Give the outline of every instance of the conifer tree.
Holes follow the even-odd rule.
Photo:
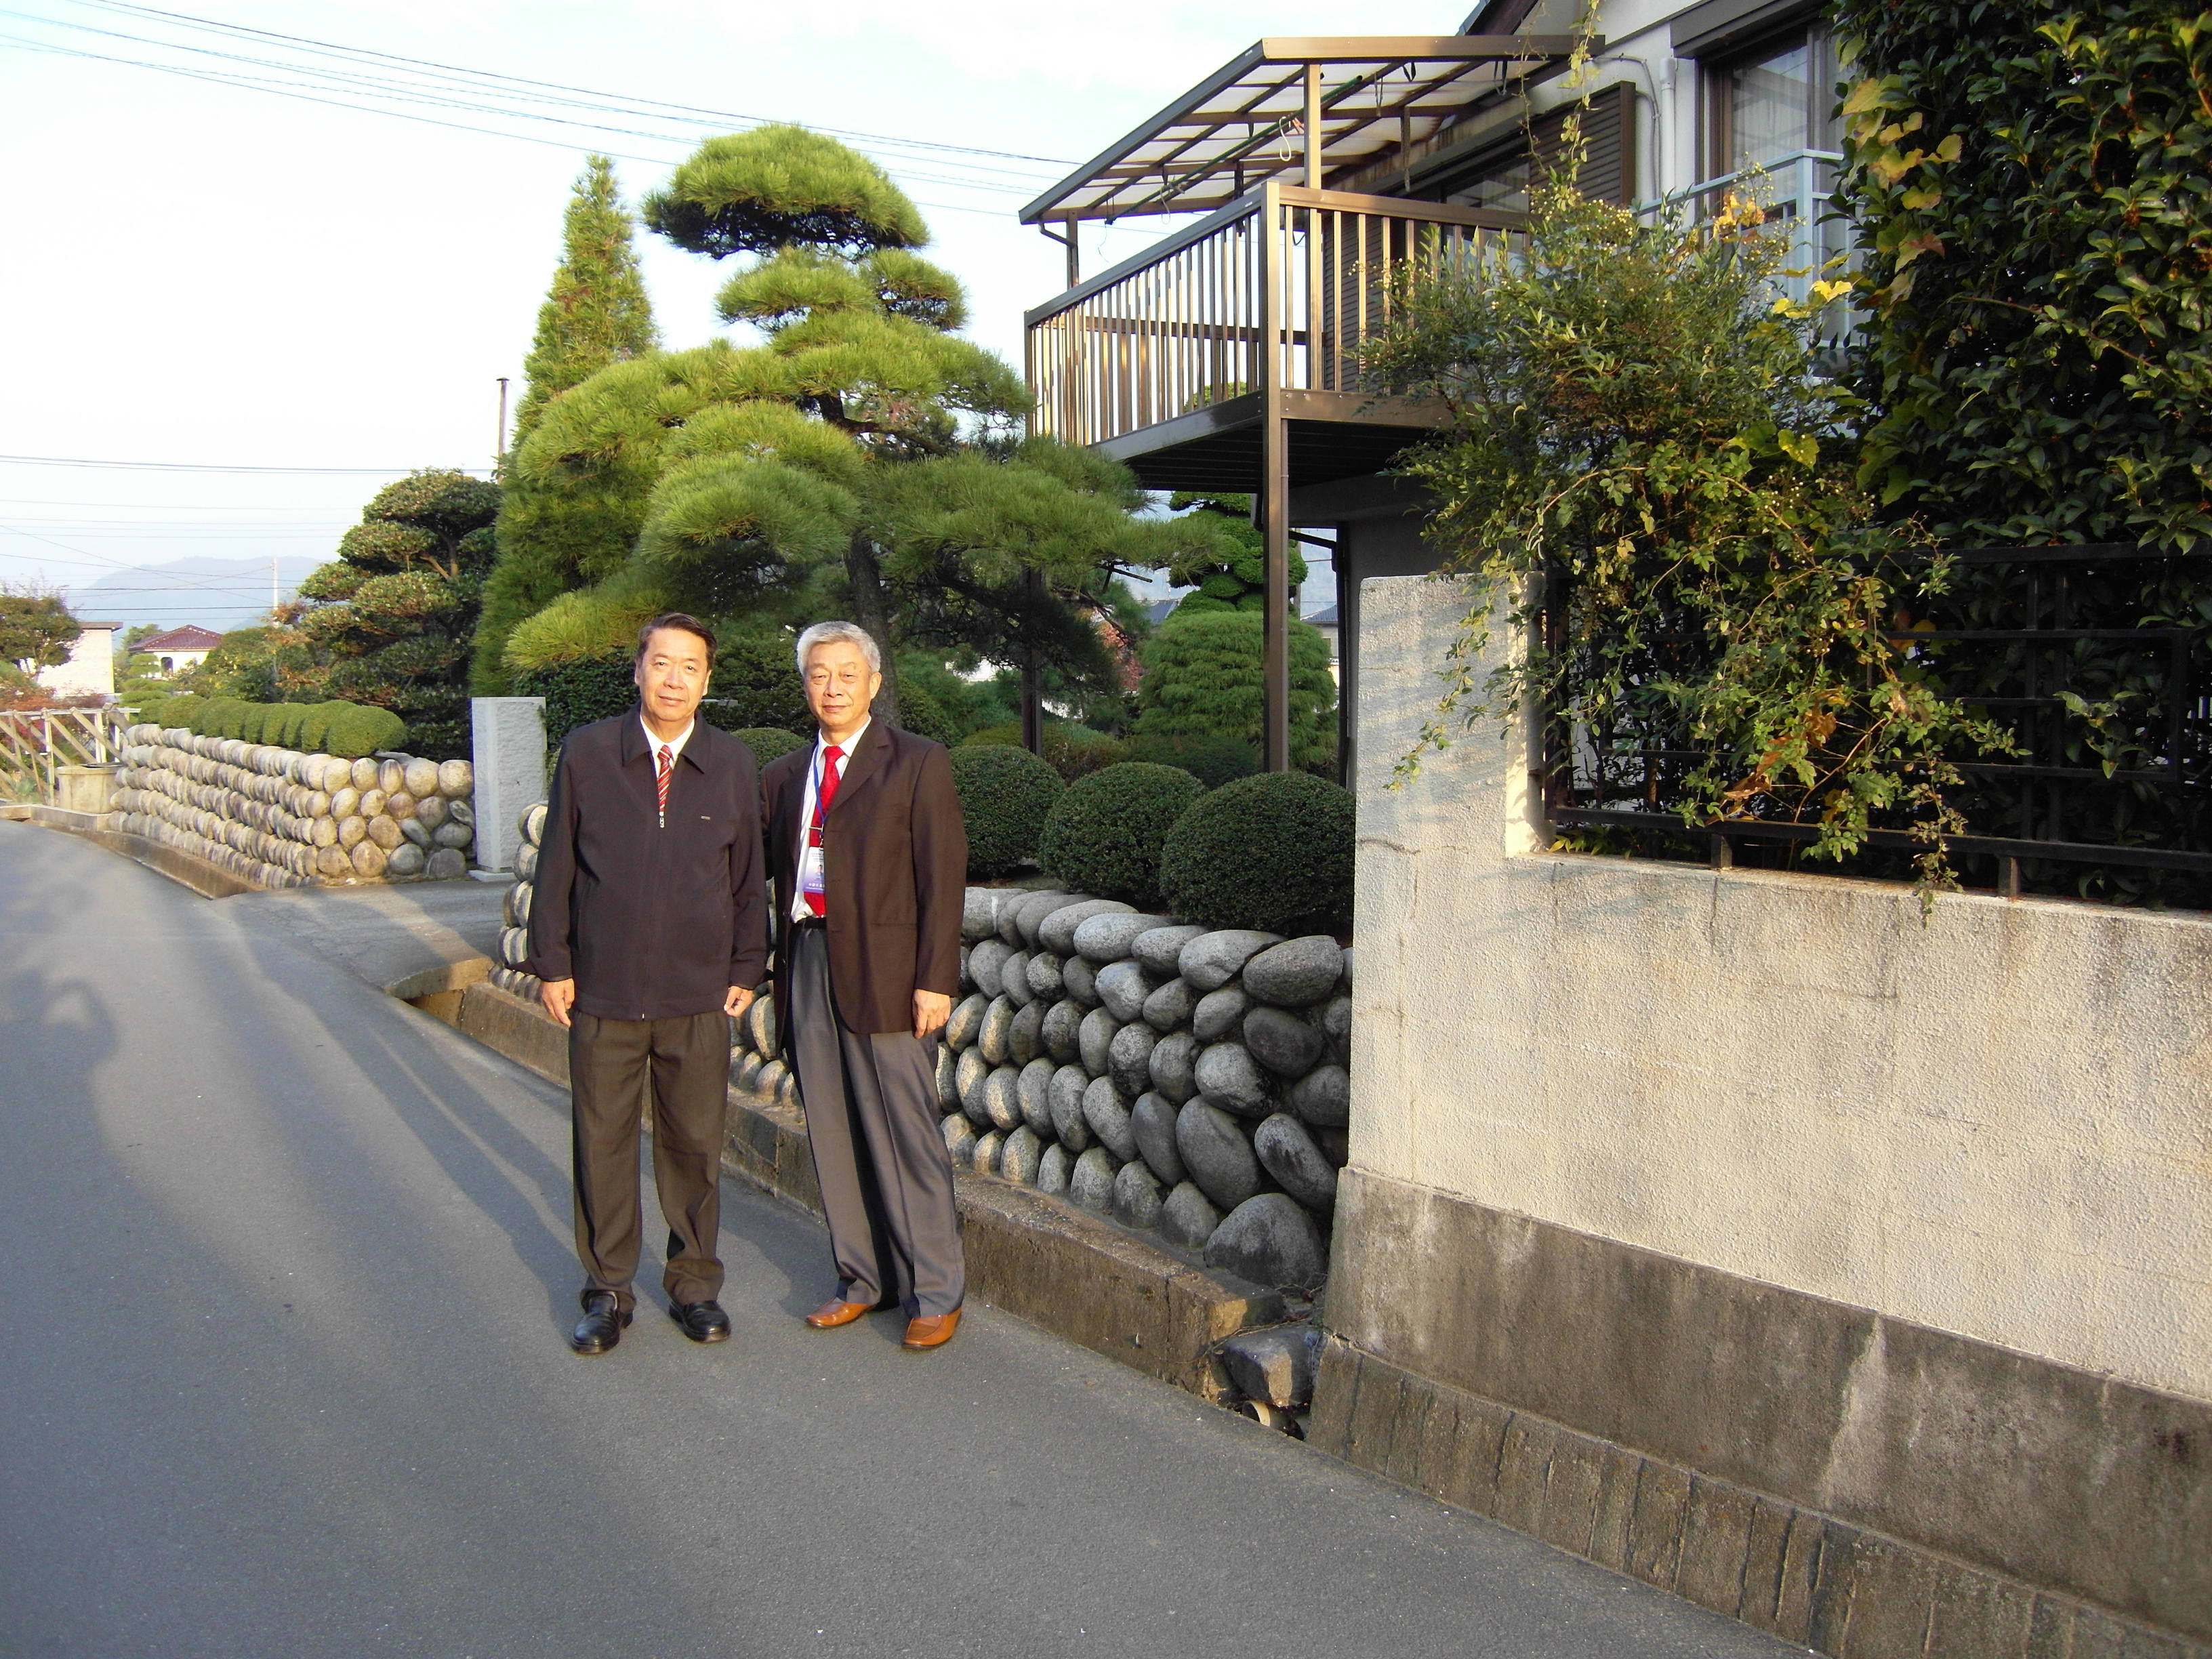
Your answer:
[[[577,179],[563,222],[563,253],[538,318],[536,334],[524,367],[528,384],[516,412],[511,447],[519,447],[538,424],[547,402],[610,365],[654,350],[659,340],[632,243],[633,219],[622,205],[611,158],[592,155]]]
[[[471,639],[495,545],[493,526],[501,502],[498,486],[455,472],[427,471],[386,486],[340,542],[337,559],[313,571],[282,613],[270,645],[273,690],[285,701],[345,700],[388,708],[407,723],[412,751],[436,759],[465,757],[469,751],[466,685]]]
[[[1090,455],[1014,434],[1029,398],[1016,374],[996,356],[956,336],[966,313],[959,283],[913,252],[927,236],[917,211],[875,164],[835,141],[799,127],[773,126],[709,141],[642,207],[646,223],[681,246],[712,257],[752,256],[717,296],[721,319],[754,330],[758,344],[727,341],[611,366],[556,402],[514,459],[500,555],[478,638],[477,685],[493,690],[508,674],[613,649],[643,617],[672,604],[721,617],[741,614],[763,594],[834,570],[845,611],[888,644],[936,636],[980,643],[994,631],[1042,640],[1049,620],[1065,641],[1067,614],[1116,569],[1196,556],[1209,531],[1130,516],[1137,497],[1125,471]],[[896,717],[896,662],[886,656],[884,715]]]

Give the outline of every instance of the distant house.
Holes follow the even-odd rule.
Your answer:
[[[80,634],[72,645],[68,658],[61,664],[39,670],[34,676],[38,684],[61,696],[112,696],[114,689],[112,652],[119,623],[82,621]]]
[[[188,625],[144,639],[133,647],[133,654],[152,655],[158,659],[161,672],[166,675],[180,672],[199,665],[221,642],[221,635],[198,626]]]
[[[1322,634],[1328,647],[1330,672],[1333,678],[1339,677],[1340,615],[1338,605],[1332,604],[1304,616],[1304,620]]]

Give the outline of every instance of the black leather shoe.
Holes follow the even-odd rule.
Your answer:
[[[696,1302],[671,1304],[670,1314],[686,1336],[696,1342],[708,1344],[727,1340],[731,1334],[731,1324],[726,1314],[715,1300],[703,1300]]]
[[[631,1322],[632,1314],[618,1310],[617,1296],[610,1291],[587,1292],[583,1299],[584,1315],[570,1333],[569,1342],[573,1351],[580,1355],[590,1356],[607,1352],[619,1343],[621,1331]]]

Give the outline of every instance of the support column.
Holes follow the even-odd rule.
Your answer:
[[[474,806],[477,817],[475,857],[479,867],[492,871],[511,870],[522,845],[518,820],[524,809],[545,798],[548,778],[544,697],[472,698],[471,704]]]
[[[1289,313],[1285,292],[1289,255],[1286,212],[1273,184],[1265,187],[1261,211],[1261,374],[1263,450],[1261,509],[1264,556],[1263,653],[1263,768],[1271,772],[1289,771],[1288,665],[1290,471],[1283,387],[1291,346],[1286,332]],[[1309,103],[1318,101],[1312,70],[1309,67]]]

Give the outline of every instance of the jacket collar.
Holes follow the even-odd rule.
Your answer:
[[[833,813],[839,810],[854,790],[864,784],[879,770],[890,757],[891,747],[887,722],[878,717],[872,718],[854,751],[846,763],[837,792],[830,809]]]
[[[622,719],[620,759],[624,767],[637,760],[650,763],[651,756],[642,720],[641,705],[634,704]],[[695,714],[692,732],[677,758],[678,765],[687,763],[703,774],[711,770],[711,763],[704,757],[711,753],[710,742],[702,742],[708,724],[702,715]]]

